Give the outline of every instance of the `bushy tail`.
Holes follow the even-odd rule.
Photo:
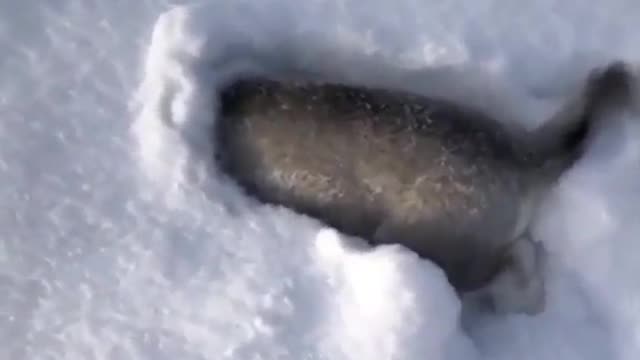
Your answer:
[[[584,110],[585,115],[597,118],[603,112],[612,108],[629,106],[633,100],[634,76],[628,65],[623,62],[617,61],[601,69],[596,69],[590,74],[585,91],[586,106]]]
[[[623,62],[617,61],[591,72],[581,92],[572,102],[535,132],[533,145],[536,153],[544,158],[557,160],[555,167],[562,171],[572,164],[583,152],[585,143],[590,132],[599,122],[607,120],[610,112],[619,109],[625,109],[632,105],[634,94],[634,76],[628,65]]]

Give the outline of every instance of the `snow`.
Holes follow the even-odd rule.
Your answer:
[[[345,237],[315,221],[284,209],[261,205],[243,195],[235,185],[212,170],[209,128],[215,119],[214,89],[228,74],[257,69],[277,71],[292,67],[347,81],[394,86],[474,104],[493,114],[534,127],[556,110],[591,68],[620,58],[637,63],[640,50],[636,43],[640,9],[634,1],[614,0],[607,3],[549,0],[532,2],[376,0],[329,0],[201,1],[175,7],[159,0],[126,1],[71,0],[54,2],[5,2],[0,5],[0,75],[0,204],[0,359],[559,359],[637,359],[640,355],[640,241],[640,125],[633,109],[620,109],[594,138],[586,156],[562,179],[542,210],[534,232],[550,254],[546,275],[548,299],[546,311],[537,317],[466,315],[439,269],[400,246],[387,246],[365,251],[361,240]]]

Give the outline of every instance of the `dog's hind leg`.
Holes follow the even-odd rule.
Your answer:
[[[546,295],[543,272],[545,257],[545,252],[541,244],[533,241],[527,232],[519,238],[506,250],[504,263],[501,270],[488,285],[480,289],[463,295],[464,299],[484,308],[499,314],[518,313],[533,315],[540,313],[545,309]]]

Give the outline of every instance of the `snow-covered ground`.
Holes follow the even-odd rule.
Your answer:
[[[573,2],[558,0],[523,1],[307,0],[213,0],[172,9],[164,0],[63,0],[57,1],[3,1],[0,9],[0,359],[594,359],[640,359],[640,127],[639,117],[623,108],[595,138],[586,157],[560,183],[546,204],[534,232],[552,255],[546,275],[548,291],[547,310],[539,316],[469,317],[464,330],[459,325],[461,306],[438,268],[398,246],[389,246],[362,253],[358,239],[348,239],[314,221],[286,210],[255,204],[211,169],[209,128],[214,120],[215,83],[228,74],[257,66],[276,71],[291,66],[350,81],[396,86],[476,104],[492,114],[535,126],[567,98],[591,68],[619,58],[639,62],[640,5],[632,0]]]

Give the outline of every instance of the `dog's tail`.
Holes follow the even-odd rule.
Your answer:
[[[634,92],[634,76],[629,66],[623,62],[617,61],[591,72],[580,94],[552,118],[547,121],[535,131],[532,137],[532,152],[541,159],[551,160],[554,165],[550,166],[560,172],[571,166],[583,153],[590,133],[602,122],[608,120],[613,111],[628,109],[633,104]]]

